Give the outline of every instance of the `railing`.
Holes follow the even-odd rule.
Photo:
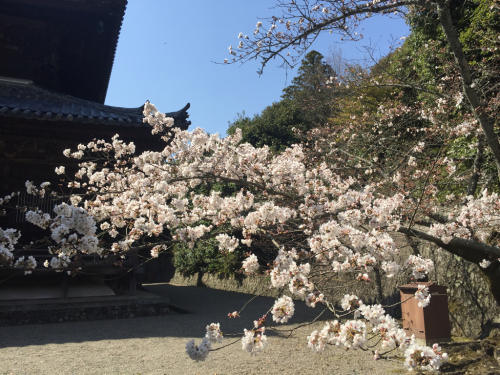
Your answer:
[[[53,218],[55,217],[54,208],[55,206],[65,202],[69,202],[67,198],[55,197],[42,197],[38,195],[33,195],[26,192],[21,192],[20,195],[16,195],[9,203],[14,207],[25,207],[29,210],[34,210],[32,211],[40,210],[48,214]],[[26,223],[26,213],[21,210],[16,210],[14,214],[10,218],[9,223]]]

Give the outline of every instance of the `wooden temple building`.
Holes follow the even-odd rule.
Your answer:
[[[109,139],[118,132],[122,140],[135,142],[137,152],[162,149],[165,145],[158,137],[152,135],[150,125],[143,123],[142,105],[136,108],[113,107],[104,104],[121,27],[128,0],[0,0],[0,198],[14,191],[25,191],[25,181],[30,180],[38,184],[49,180],[54,188],[60,184],[60,176],[55,174],[55,167],[68,164],[69,160],[61,152],[68,148],[75,149],[79,143],[86,143],[94,139]],[[24,240],[28,241],[37,234],[33,225],[25,223],[23,215],[8,215],[0,218],[0,227],[21,229]],[[175,121],[176,126],[186,129],[190,124],[187,111],[189,104],[180,110],[169,114]],[[43,201],[32,204],[52,206],[54,202]],[[68,288],[63,286],[61,297],[68,297]],[[21,193],[21,198],[28,199],[25,195]],[[130,292],[136,290],[131,285]]]

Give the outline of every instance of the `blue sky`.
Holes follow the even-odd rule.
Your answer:
[[[275,3],[271,0],[192,0],[188,2],[175,0],[129,0],[120,37],[106,100],[106,104],[123,107],[139,107],[148,99],[162,112],[179,111],[186,103],[191,102],[190,114],[191,128],[201,127],[210,132],[225,135],[228,123],[243,111],[250,116],[261,111],[275,101],[279,101],[283,88],[289,84],[297,71],[278,68],[278,62],[269,65],[260,77],[256,72],[260,65],[256,60],[240,65],[222,65],[213,63],[229,58],[228,45],[238,45],[238,33],[252,34],[258,19],[278,13],[269,8]],[[312,47],[327,57],[330,48],[341,49],[345,59],[362,59],[365,55],[362,48],[371,42],[376,43],[381,53],[387,53],[390,39],[408,35],[409,29],[403,20],[377,16],[362,24],[365,39],[360,42],[339,43],[339,35],[324,34]]]

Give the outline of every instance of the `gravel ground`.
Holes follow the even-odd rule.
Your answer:
[[[185,345],[192,337],[200,342],[205,332],[205,325],[214,322],[220,322],[223,333],[237,333],[252,326],[252,321],[262,316],[272,306],[273,298],[257,297],[244,310],[241,318],[229,319],[226,314],[242,307],[252,297],[244,294],[197,287],[178,286],[166,284],[151,284],[145,286],[148,291],[170,297],[170,303],[179,309],[165,316],[112,320],[0,327],[0,374],[220,374],[346,374],[372,375],[402,373],[403,366],[395,362],[381,361],[374,362],[370,352],[352,351],[330,348],[322,354],[314,354],[307,346],[306,336],[323,324],[319,323],[296,329],[290,338],[283,332],[267,332],[269,344],[263,353],[254,356],[242,351],[240,342],[212,352],[205,362],[191,361],[185,352]],[[302,303],[297,303],[293,324],[280,325],[279,329],[289,329],[314,318],[322,310],[308,308]],[[227,344],[239,338],[225,338]],[[214,350],[224,344],[214,344]],[[329,319],[326,314],[319,319]]]

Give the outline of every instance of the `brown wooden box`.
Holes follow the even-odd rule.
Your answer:
[[[447,295],[447,287],[441,286],[428,282],[416,282],[400,286],[402,316],[403,322],[403,327],[408,337],[415,336],[421,345],[431,345],[438,342],[447,342],[451,340],[451,334]],[[428,286],[431,297],[430,304],[423,308],[418,306],[418,301],[414,298],[410,298],[417,290],[419,284]]]

